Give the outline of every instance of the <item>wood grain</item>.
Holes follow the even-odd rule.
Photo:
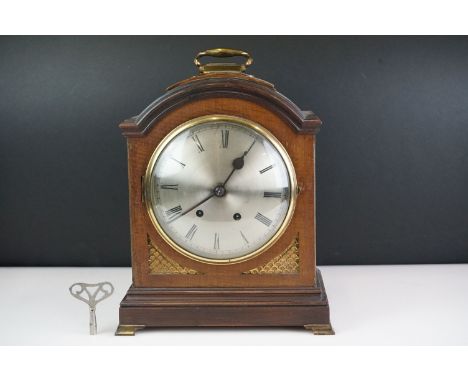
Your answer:
[[[299,135],[287,125],[285,121],[264,107],[247,100],[232,98],[209,98],[190,102],[168,113],[151,129],[145,135],[138,137],[128,137],[130,196],[132,251],[134,270],[134,286],[242,286],[309,285],[314,282],[315,266],[315,218],[314,195],[315,191],[314,176],[314,135]],[[187,120],[210,114],[224,114],[237,116],[251,120],[269,129],[285,147],[289,154],[296,171],[298,183],[302,190],[297,200],[295,213],[286,231],[276,243],[260,255],[241,263],[217,265],[202,263],[187,257],[175,250],[162,239],[153,226],[142,200],[142,190],[141,177],[145,174],[147,165],[156,146],[173,129]],[[262,265],[284,251],[296,236],[299,236],[299,252],[301,268],[297,275],[263,275],[256,277],[242,273]],[[199,271],[198,275],[169,275],[165,277],[157,277],[148,273],[148,257],[147,234],[162,252],[182,266]]]
[[[144,135],[155,126],[158,121],[173,109],[180,108],[189,102],[200,99],[224,97],[249,100],[257,104],[262,105],[285,120],[291,128],[298,133],[311,134],[317,133],[321,125],[320,119],[311,111],[302,111],[289,99],[275,90],[273,86],[269,83],[244,74],[220,73],[216,74],[203,74],[181,82],[172,87],[166,93],[151,104],[137,116],[126,120],[120,124],[124,136],[139,136]]]
[[[330,324],[329,309],[327,297],[320,273],[317,272],[317,282],[313,287],[305,288],[139,288],[131,287],[121,304],[120,313],[120,325],[141,325],[145,327],[210,326],[302,326],[314,324]]]

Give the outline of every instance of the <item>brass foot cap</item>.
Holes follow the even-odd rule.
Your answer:
[[[146,326],[142,325],[119,325],[115,333],[116,336],[134,336],[136,331],[142,329]]]
[[[331,325],[332,324],[306,324],[308,325],[304,325],[304,329],[311,330],[314,335],[334,335],[335,333]]]

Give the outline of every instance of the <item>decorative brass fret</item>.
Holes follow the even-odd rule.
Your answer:
[[[242,273],[245,274],[295,274],[299,273],[300,266],[299,249],[299,236],[297,235],[295,239],[291,243],[284,252],[277,256],[271,260],[266,264]]]
[[[200,274],[196,270],[182,266],[162,253],[162,251],[153,244],[148,234],[147,238],[149,257],[148,261],[149,263],[149,273],[152,274],[162,275],[181,274],[185,275],[189,274],[191,275]]]

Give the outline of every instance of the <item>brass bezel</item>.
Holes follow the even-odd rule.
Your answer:
[[[221,265],[235,264],[249,260],[259,255],[271,247],[280,237],[284,233],[292,218],[295,208],[298,188],[296,176],[293,164],[289,155],[284,147],[272,133],[262,126],[252,121],[242,118],[228,115],[216,114],[213,114],[192,119],[183,123],[175,128],[163,138],[154,151],[148,163],[144,177],[144,187],[143,187],[145,206],[152,223],[158,233],[168,245],[181,254],[193,260],[203,263]],[[216,122],[221,121],[236,123],[252,129],[268,140],[277,149],[287,168],[291,187],[289,208],[282,224],[272,238],[261,247],[250,253],[233,259],[210,259],[191,253],[172,240],[160,225],[150,204],[151,196],[151,174],[158,158],[167,145],[178,135],[196,125],[209,122]]]

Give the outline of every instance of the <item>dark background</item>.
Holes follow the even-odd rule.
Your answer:
[[[197,73],[191,61],[198,51],[218,46],[239,48],[250,52],[256,60],[249,72],[274,83],[278,89],[304,109],[312,109],[324,122],[317,144],[317,247],[319,264],[372,264],[468,262],[468,38],[453,37],[75,37],[0,37],[0,265],[130,266],[126,146],[117,125],[120,121],[139,112],[162,93],[167,85]]]

